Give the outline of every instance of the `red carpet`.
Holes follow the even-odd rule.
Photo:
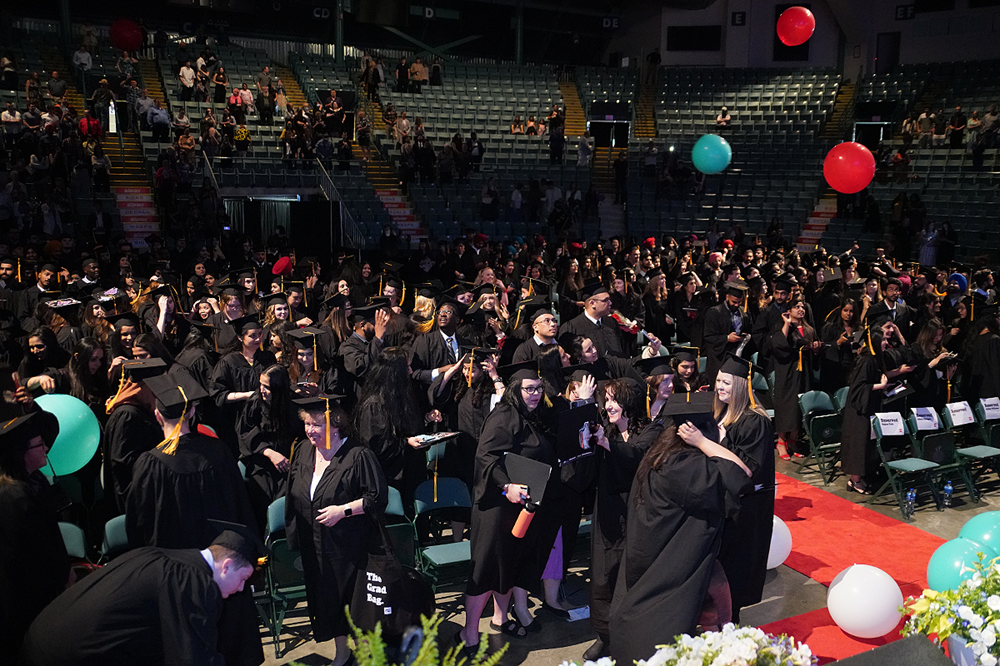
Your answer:
[[[896,580],[904,596],[917,595],[926,587],[926,567],[932,553],[945,541],[917,528],[778,473],[775,514],[785,522],[792,534],[793,550],[784,565],[828,586],[839,572],[853,564],[868,564],[882,569]],[[898,639],[898,632],[879,639],[866,640],[850,637],[839,629],[824,608],[763,626],[763,630],[776,634],[786,633],[808,644],[824,663],[848,657]]]

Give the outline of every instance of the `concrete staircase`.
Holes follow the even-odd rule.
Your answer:
[[[560,81],[559,86],[565,109],[566,120],[564,132],[566,137],[579,137],[583,135],[587,128],[586,121],[586,115],[581,102],[578,89],[574,81]]]
[[[615,185],[613,163],[616,152],[616,149],[609,147],[597,147],[594,152],[592,163],[591,181],[597,191],[605,196],[604,200],[599,206],[600,228],[602,237],[607,237],[624,234],[626,230],[625,216],[622,206],[614,204]]]
[[[644,141],[657,136],[655,113],[655,105],[657,88],[656,84],[645,83],[640,86],[636,108],[636,121],[634,131],[636,139]]]
[[[837,199],[836,192],[829,188],[823,195],[809,216],[797,240],[796,247],[799,252],[811,252],[817,249],[822,242],[822,238],[829,223],[837,216]]]
[[[285,89],[285,94],[289,110],[300,108],[309,103],[305,95],[291,70],[286,66],[279,64],[275,64],[273,68],[277,77],[281,79]]]
[[[160,234],[160,226],[154,200],[152,188],[147,184],[130,184],[126,185],[113,185],[111,190],[114,194],[121,219],[125,237],[131,242],[134,247],[145,247],[144,238],[153,233]]]
[[[76,109],[78,117],[82,117],[87,104],[77,87],[74,74],[60,50],[54,44],[43,42],[38,42],[39,55],[45,71],[40,73],[43,87],[45,86],[52,71],[60,72],[60,77],[68,83],[66,96],[68,104]]]
[[[163,83],[160,78],[160,73],[155,59],[144,58],[139,61],[139,69],[142,79],[141,86],[145,88],[152,99],[161,99],[164,104],[169,108],[170,102],[167,98]]]
[[[833,110],[820,135],[820,139],[829,143],[835,143],[841,141],[843,138],[840,133],[840,125],[845,114],[849,111],[855,92],[855,83],[842,83],[838,91]]]

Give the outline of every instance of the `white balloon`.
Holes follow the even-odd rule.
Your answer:
[[[861,638],[875,638],[883,636],[895,629],[902,616],[900,607],[903,603],[903,596],[897,583],[887,573],[873,566],[856,564],[845,569],[838,574],[829,586],[827,598],[828,611],[835,622],[845,633]]]
[[[781,565],[786,560],[790,553],[792,548],[792,537],[789,529],[785,523],[777,516],[773,516],[773,526],[766,568],[769,570],[774,569]]]

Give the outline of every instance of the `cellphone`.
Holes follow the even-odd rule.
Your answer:
[[[885,393],[886,397],[893,397],[898,394],[902,392],[906,387],[904,383],[901,382],[887,388]]]

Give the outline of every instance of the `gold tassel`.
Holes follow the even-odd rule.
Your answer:
[[[21,269],[21,263],[20,258],[18,258],[17,263],[17,269],[18,283],[22,282]]]
[[[406,288],[405,283],[406,282],[402,283],[402,289],[400,298],[399,307],[402,308],[405,300],[406,292]]]
[[[755,398],[752,384],[753,370],[752,364],[748,372],[748,391],[751,409],[757,410],[757,404]],[[800,365],[801,363],[801,347],[800,349]],[[801,371],[801,364],[800,369]]]
[[[183,412],[180,418],[168,437],[159,444],[158,446],[165,455],[171,455],[175,454],[179,441],[179,434],[181,426],[185,419],[188,409],[188,400],[182,387],[178,386],[178,390],[184,399]]]
[[[121,371],[119,386],[117,391],[114,397],[107,401],[106,406],[106,413],[110,414],[113,406],[115,402],[120,395],[124,387],[125,383],[125,372],[123,367]]]
[[[313,345],[314,358],[313,362],[314,372],[318,372],[317,348],[316,335],[312,335]]]
[[[475,351],[479,348],[475,347],[470,354],[470,357],[468,365],[468,387],[471,388],[473,379],[472,378],[473,374],[474,360]]]
[[[646,396],[646,404],[647,418],[651,418],[651,404],[650,395],[652,388],[651,386],[647,385]]]
[[[325,447],[328,451],[331,447],[330,440],[330,423],[329,400],[328,398],[322,398],[325,402]]]
[[[799,347],[798,358],[797,371],[802,373],[803,369],[803,347]],[[752,368],[751,373],[752,375]]]
[[[947,380],[947,398],[946,403],[951,403],[952,385],[951,379]]]
[[[435,504],[438,502],[438,463],[440,456],[438,452],[435,452],[435,462],[433,478],[433,500]]]
[[[548,396],[543,394],[544,400],[546,407],[552,407],[552,403]]]
[[[528,296],[532,296],[535,295],[534,289],[533,286],[533,281],[530,277],[529,279]]]
[[[867,329],[867,336],[869,349],[872,356],[876,356],[876,352],[874,349],[871,337],[871,329],[870,325]]]
[[[520,319],[522,311],[523,311],[523,306],[519,305],[515,322],[514,329],[516,330],[519,324]]]
[[[975,301],[974,296],[969,297],[971,298],[970,303],[970,323],[975,321],[974,320],[974,305]]]

